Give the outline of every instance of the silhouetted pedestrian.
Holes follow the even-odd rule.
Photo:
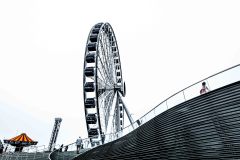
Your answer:
[[[63,147],[63,143],[60,147],[59,152],[62,152]]]
[[[4,149],[4,147],[1,140],[0,141],[0,154],[2,154]]]
[[[102,144],[104,144],[105,140],[105,136],[104,131],[102,135],[101,134],[102,140]]]
[[[77,154],[79,154],[82,142],[82,140],[80,136],[79,137],[76,141],[77,150]]]
[[[7,152],[8,147],[8,143],[7,146],[5,148],[4,152]]]
[[[68,146],[65,146],[65,150],[63,151],[67,152],[68,148]]]

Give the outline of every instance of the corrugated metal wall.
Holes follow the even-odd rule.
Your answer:
[[[144,124],[129,134],[117,140],[89,151],[74,160],[102,159],[106,160],[113,159],[137,160],[144,159],[172,159],[179,160],[194,159],[192,160],[203,159],[209,160],[210,159],[240,159],[240,81],[229,85],[210,92],[185,102],[170,109],[164,112],[148,122]]]

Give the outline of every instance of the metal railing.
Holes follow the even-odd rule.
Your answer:
[[[143,116],[133,123],[135,129],[139,127],[141,125],[147,122],[156,116],[169,109],[179,104],[196,97],[200,95],[200,91],[202,84],[202,82],[206,82],[208,88],[212,91],[216,89],[227,85],[236,82],[240,80],[240,64],[239,64],[229,68],[212,75],[197,82],[183,89],[169,97],[160,103],[155,107]],[[133,127],[130,125],[126,127],[121,131],[115,134],[117,134],[123,136],[133,131]]]
[[[1,154],[0,155],[0,160],[9,160],[14,159],[25,160],[32,159],[32,160],[36,159],[40,159],[45,157],[50,153],[46,153],[47,149],[45,146],[46,145],[40,146],[34,146],[24,147],[22,151],[23,152],[15,152],[15,147],[9,145],[5,145],[4,148],[5,148],[3,153]]]
[[[100,145],[105,144],[120,138],[125,135],[131,132],[143,124],[165,111],[179,104],[191,99],[200,95],[200,91],[202,83],[202,82],[206,82],[207,86],[211,91],[235,82],[240,81],[240,64],[234,66],[217,73],[199,81],[183,89],[169,97],[160,103],[155,107],[132,124],[126,127],[122,130],[118,132],[104,135],[105,136],[105,140],[104,142],[91,140],[90,138],[83,139],[83,143],[82,152],[80,152],[80,154],[91,149]],[[65,146],[54,151],[49,155],[49,159],[60,160],[63,158],[67,159],[67,155],[69,155],[75,153],[75,156],[79,156],[76,153],[76,145],[77,144],[73,143],[66,146],[72,148],[63,154]]]
[[[118,134],[114,133],[109,134],[103,135],[105,136],[105,140],[104,142],[95,140],[93,139],[97,139],[99,138],[98,136],[89,138],[82,139],[81,149],[80,149],[79,153],[77,153],[77,149],[76,142],[60,147],[57,149],[53,151],[49,154],[48,159],[53,160],[66,160],[71,159],[78,156],[78,155],[83,153],[100,145],[102,145],[110,142],[119,138],[120,138]]]
[[[77,149],[76,142],[66,145],[61,147],[61,146],[57,149],[53,151],[49,154],[48,159],[53,160],[66,160],[71,159],[97,146],[99,145],[95,145],[92,143],[91,142],[89,138],[87,138],[82,140],[82,144],[79,152],[77,152]]]

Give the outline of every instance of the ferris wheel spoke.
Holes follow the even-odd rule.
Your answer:
[[[106,54],[107,52],[106,58],[108,62],[111,62],[110,64],[112,64],[112,63],[111,58],[110,60],[111,56],[110,58],[111,55],[110,54],[111,52],[109,43],[107,43],[107,36],[105,36],[104,39],[105,43],[103,43],[107,46],[105,47],[106,51]],[[110,65],[109,66],[110,68]]]
[[[98,96],[102,95],[103,93],[107,91],[112,90],[111,87],[112,86],[110,86],[104,82],[104,81],[99,78],[98,79]]]
[[[104,53],[105,54],[105,59],[108,62],[108,65],[107,65],[109,70],[110,69],[110,65],[109,62],[111,62],[111,61],[109,61],[109,50],[108,50],[108,47],[109,46],[106,40],[106,36],[105,37],[101,38],[101,44],[103,45],[103,44],[106,45],[104,47],[105,52]],[[106,53],[106,54],[105,53]]]
[[[110,95],[108,94],[112,94],[113,91],[111,90],[105,90],[107,91],[103,93],[105,94],[99,95],[98,99],[99,97],[99,101],[101,102],[101,105],[105,99]]]
[[[97,68],[102,78],[102,79],[98,76],[99,79],[104,82],[104,84],[108,85],[109,86],[109,84],[108,84],[105,76],[104,77],[102,71],[98,68]]]
[[[110,116],[110,112],[112,108],[112,105],[114,97],[114,92],[112,91],[110,91],[110,95],[109,93],[105,98],[105,99],[103,103],[104,105],[103,109],[104,107],[104,111],[105,123],[106,128],[108,125],[108,121]]]
[[[109,74],[110,76],[112,72],[110,70],[109,66],[109,62],[106,58],[105,49],[103,48],[105,48],[103,44],[102,40],[100,37],[100,42],[101,52],[103,55],[104,59],[102,60],[101,58],[100,58],[102,62],[101,62],[105,69],[107,73],[108,77],[109,77]],[[110,79],[112,80],[112,77],[109,78]],[[104,60],[105,63],[103,63],[103,60]],[[107,65],[104,65],[105,64]]]
[[[116,132],[117,128],[117,117],[116,119],[117,115],[116,117],[117,113],[118,101],[117,99],[116,102],[114,109],[113,119],[112,123],[113,121],[112,126],[114,131],[115,130]]]
[[[100,102],[100,107],[102,110],[106,110],[104,109],[108,107],[106,106],[105,105],[106,98],[107,100],[109,96],[112,96],[110,95],[114,93],[111,91],[106,91],[105,93],[98,97]]]
[[[111,112],[114,97],[114,93],[112,93],[110,97],[108,102],[106,103],[108,103],[107,106],[108,106],[106,112],[105,117],[106,117],[105,121],[106,123],[106,127],[108,127],[108,123],[110,115],[110,110]]]
[[[108,68],[109,70],[113,70],[113,66],[112,68],[113,62],[113,58],[110,57],[112,56],[111,53],[112,53],[111,50],[111,46],[108,44],[110,43],[109,40],[110,35],[108,33],[107,36],[106,36],[100,40],[104,41],[105,47],[104,47],[106,55],[105,53],[105,56],[108,63]],[[111,79],[114,80],[114,84],[115,82],[115,80],[113,74],[114,76],[115,72],[110,72]]]
[[[101,65],[104,72],[105,72],[106,78],[108,78],[109,82],[111,82],[112,86],[114,83],[109,76],[109,75],[104,65],[100,56],[98,56],[100,60]]]
[[[98,83],[98,89],[97,93],[98,91],[98,96],[100,96],[106,91],[104,86],[99,82]]]
[[[104,44],[104,54],[105,60],[107,63],[108,70],[111,76],[111,79],[114,80],[112,74],[115,73],[110,71],[113,71],[112,64],[113,66],[113,61],[111,61],[111,55],[112,57],[110,47],[109,43],[110,43],[108,39],[108,41],[107,42],[107,38],[109,39],[109,37],[108,37],[109,35],[105,33],[107,36],[102,37],[101,36],[100,41],[102,48]],[[114,82],[115,84],[115,81]]]
[[[112,60],[110,56],[112,55],[109,55],[110,49],[111,48],[107,46],[106,48],[108,51],[107,57],[109,64],[108,68],[109,66],[109,70],[113,70],[113,57]],[[111,78],[114,82],[115,85],[116,82],[116,78],[115,80],[114,75],[117,73],[113,72],[110,72],[110,76]]]
[[[111,99],[110,96],[111,98],[114,94],[115,93],[111,90],[106,92],[102,95],[100,95],[102,96],[98,98],[101,99],[101,107],[99,108],[102,108],[105,112],[107,108],[110,108],[108,107],[110,106],[106,105]]]
[[[111,91],[107,93],[106,94],[103,99],[103,96],[102,98],[100,107],[101,109],[101,114],[103,115],[102,120],[103,120],[102,123],[104,123],[104,126],[107,127],[109,118],[110,114],[109,116],[110,111],[109,111],[111,108],[111,102],[113,99],[113,94],[115,94]]]
[[[108,78],[109,79],[107,75],[108,75],[107,71],[105,69],[104,65],[100,56],[98,55],[100,62],[100,63],[102,67],[100,69],[98,66],[97,70],[98,69],[102,71],[103,68],[104,75],[103,73],[102,75],[105,79]]]
[[[110,86],[104,81],[100,78],[98,76],[97,80],[98,78],[98,89],[104,89],[111,88],[111,86]]]
[[[104,50],[103,54],[104,54],[106,65],[107,63],[108,69],[109,69],[109,61],[110,63],[109,58],[109,53],[107,47],[108,46],[106,41],[106,37],[103,37],[103,34],[105,33],[101,34],[100,40],[100,44],[103,51]],[[111,72],[110,71],[110,70],[107,71]],[[108,54],[105,54],[106,53]]]
[[[105,73],[101,75],[104,76],[106,81],[106,82],[110,82],[108,83],[112,82],[109,76],[109,74],[106,69],[104,65],[104,63],[103,63],[101,58],[99,58],[100,60],[101,66],[98,67],[99,69]],[[99,68],[99,67],[100,67],[101,68]],[[109,81],[107,81],[107,80],[108,80]]]

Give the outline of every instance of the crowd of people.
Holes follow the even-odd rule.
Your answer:
[[[76,153],[79,154],[81,149],[83,148],[82,139],[80,136],[79,137],[76,141],[75,143],[76,145]],[[65,146],[62,144],[59,148],[59,152],[64,152],[62,151],[67,152],[68,150],[68,146],[69,145]]]

